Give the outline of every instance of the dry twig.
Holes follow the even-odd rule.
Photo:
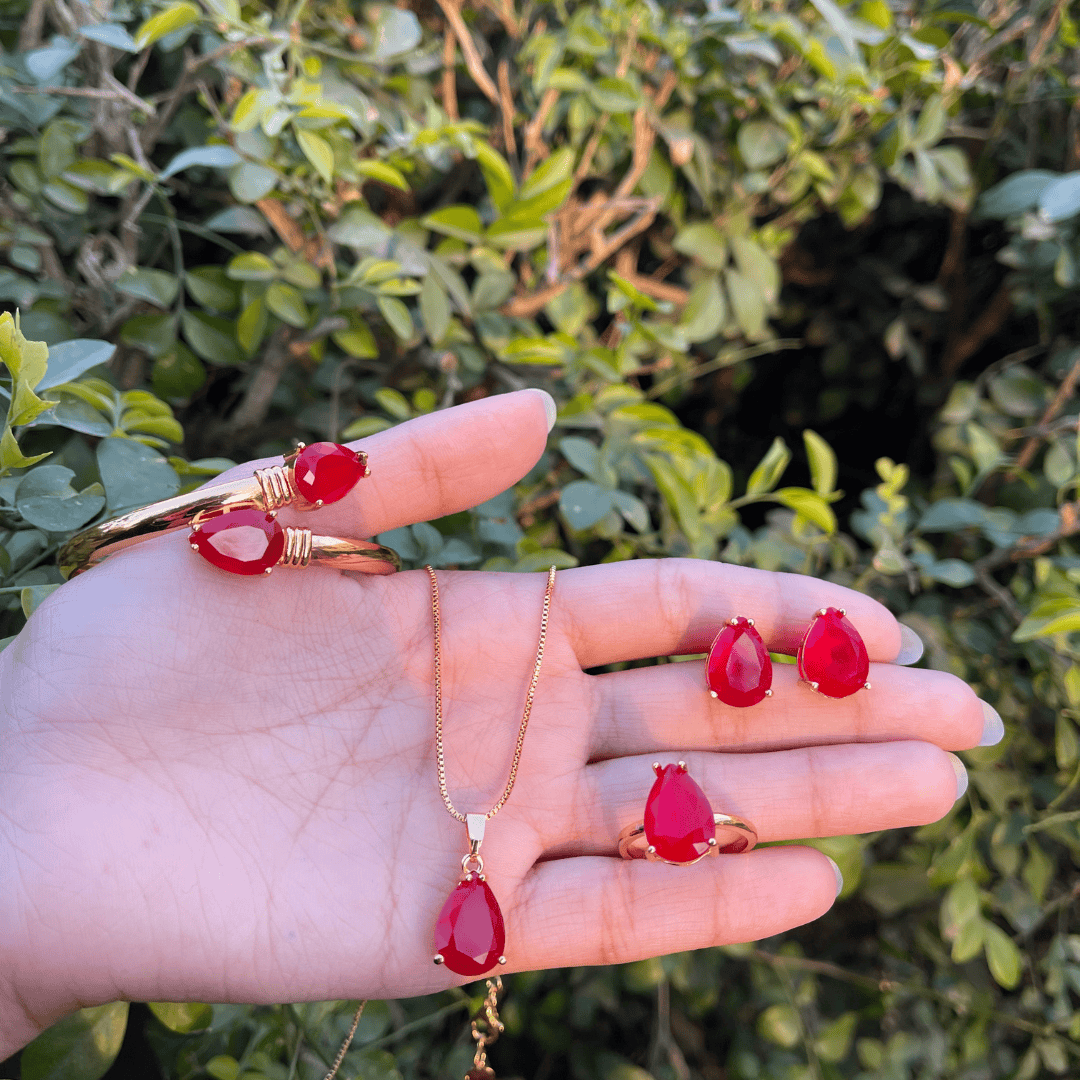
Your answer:
[[[499,61],[497,71],[500,96],[500,106],[502,117],[502,130],[504,145],[509,157],[516,157],[517,150],[513,124],[515,112],[509,74],[509,62],[504,58]]]
[[[1055,418],[1075,391],[1080,375],[1080,358],[1078,358],[1060,385],[1054,397],[1039,422],[1039,428],[1045,428]],[[1024,445],[1011,472],[1012,477],[1028,467],[1036,454],[1042,437],[1038,435],[1031,435]]]
[[[443,52],[443,70],[441,80],[441,94],[443,109],[450,121],[455,122],[459,119],[459,115],[456,88],[456,59],[457,51],[456,40],[451,30],[447,29],[444,35]]]
[[[494,105],[500,106],[498,90],[484,67],[475,43],[461,15],[461,0],[437,0],[460,45],[468,70],[479,88]]]

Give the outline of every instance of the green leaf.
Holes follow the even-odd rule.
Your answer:
[[[747,486],[747,495],[754,495],[769,492],[775,487],[791,459],[791,452],[782,438],[776,437],[764,457],[751,474]]]
[[[240,281],[273,281],[280,272],[279,267],[267,256],[257,252],[246,252],[235,256],[230,261],[225,272],[230,279]]]
[[[419,298],[419,305],[422,321],[432,344],[437,345],[443,340],[449,327],[451,315],[449,299],[444,289],[433,275],[429,274],[425,279]]]
[[[262,342],[268,324],[267,307],[261,297],[252,300],[244,309],[237,320],[236,327],[236,339],[246,355],[250,357],[254,355]]]
[[[455,205],[442,208],[426,216],[421,223],[424,227],[441,234],[453,237],[474,245],[480,244],[483,240],[484,227],[476,210],[467,205]]]
[[[1063,221],[1076,216],[1080,211],[1080,170],[1063,175],[1047,184],[1041,191],[1038,201],[1039,210],[1051,222]]]
[[[120,337],[123,343],[142,350],[152,357],[158,357],[171,349],[176,340],[176,318],[170,315],[139,315],[127,320],[121,328]]]
[[[831,0],[811,0],[812,4],[819,12],[851,58],[861,62],[861,57],[856,40],[855,31],[845,12]]]
[[[279,178],[278,171],[268,166],[251,162],[244,162],[230,171],[229,178],[229,186],[232,193],[239,202],[249,204],[256,202],[269,194],[277,185]]]
[[[724,294],[718,275],[713,274],[698,281],[691,291],[680,317],[679,326],[688,342],[695,343],[707,341],[716,336],[723,327],[727,314]]]
[[[740,272],[753,282],[766,302],[770,304],[778,299],[781,280],[779,268],[775,260],[756,242],[746,237],[734,236],[730,240],[733,257]]]
[[[596,79],[588,88],[587,93],[594,106],[602,112],[616,114],[632,112],[641,105],[641,97],[636,85],[624,78],[608,76]]]
[[[104,490],[100,484],[94,483],[78,493],[69,484],[75,472],[60,465],[38,465],[23,477],[16,491],[15,501],[16,507],[25,520],[36,527],[48,532],[62,532],[73,531],[81,527],[102,510],[105,504]]]
[[[737,270],[728,268],[725,273],[725,279],[730,302],[740,327],[747,338],[752,341],[762,340],[766,332],[766,306],[764,296],[757,284]]]
[[[99,473],[105,488],[107,504],[111,514],[176,495],[180,487],[180,479],[166,459],[155,450],[137,441],[120,437],[108,437],[99,442],[96,452]]]
[[[310,319],[310,313],[300,293],[296,288],[281,281],[275,281],[268,288],[265,295],[265,303],[271,312],[288,324],[296,328],[306,328]]]
[[[395,335],[402,341],[408,341],[414,336],[415,328],[408,307],[400,300],[395,297],[379,295],[377,299],[377,305],[381,313]]]
[[[570,147],[563,147],[550,155],[545,161],[540,164],[523,184],[518,199],[522,202],[529,200],[540,194],[563,184],[568,180],[572,180],[575,162],[575,153]]]
[[[24,587],[20,592],[20,604],[25,618],[29,619],[33,613],[47,597],[60,588],[60,584],[54,583],[47,583]]]
[[[547,238],[548,226],[542,221],[533,219],[527,220],[509,216],[500,219],[491,225],[487,232],[487,241],[494,246],[505,249],[529,250],[540,245]]]
[[[305,156],[326,183],[331,184],[333,179],[334,165],[334,155],[329,143],[321,136],[311,131],[300,129],[296,129],[295,134],[298,143]]]
[[[1022,959],[1020,951],[1010,936],[994,923],[987,921],[984,927],[984,944],[987,961],[992,975],[998,984],[1007,989],[1014,989],[1019,984],[1022,968]]]
[[[164,37],[198,21],[201,16],[200,8],[186,1],[175,5],[148,18],[139,28],[134,36],[137,46],[142,50]]]
[[[185,1034],[209,1028],[213,1021],[213,1007],[207,1004],[194,1003],[149,1002],[148,1006],[153,1015],[166,1027],[175,1032]]]
[[[976,208],[978,214],[983,217],[1002,218],[1013,217],[1037,206],[1041,195],[1048,185],[1057,179],[1060,174],[1044,170],[1032,169],[1014,173],[990,188],[980,196]]]
[[[570,527],[577,531],[588,528],[595,524],[610,512],[613,506],[612,491],[589,481],[584,480],[572,482],[562,489],[559,506]]]
[[[377,402],[382,409],[395,419],[403,421],[411,418],[412,410],[406,398],[398,391],[390,387],[381,387],[374,395]]]
[[[152,371],[152,381],[155,393],[162,398],[177,399],[187,399],[204,385],[206,378],[206,370],[197,357],[184,345],[178,342],[173,349],[155,361]]]
[[[80,1010],[47,1029],[21,1052],[20,1063],[23,1080],[100,1080],[117,1056],[125,1033],[129,1007],[127,1002],[115,1002],[110,1004]]]
[[[775,164],[784,158],[791,146],[791,136],[787,131],[771,121],[749,121],[741,125],[736,138],[736,142],[740,155],[749,169],[765,168]]]
[[[372,159],[361,159],[356,164],[356,170],[359,174],[407,192],[411,190],[407,180],[399,170],[386,162]]]
[[[814,1049],[820,1059],[835,1064],[841,1062],[849,1054],[858,1021],[858,1013],[848,1012],[842,1014],[833,1021],[820,1028],[814,1042]]]
[[[166,271],[139,267],[130,269],[120,276],[116,283],[117,290],[129,296],[149,302],[160,308],[168,309],[175,299],[178,291],[178,278],[173,274]]]
[[[415,49],[422,39],[422,31],[416,15],[412,11],[402,10],[388,5],[382,8],[374,30],[372,49],[372,59],[377,62],[383,62]]]
[[[235,325],[232,321],[198,311],[184,310],[181,320],[184,336],[189,346],[200,358],[216,366],[243,364],[244,358],[237,344],[235,333]]]
[[[759,1016],[757,1022],[757,1030],[761,1037],[779,1046],[790,1049],[797,1045],[802,1037],[802,1027],[798,1012],[794,1006],[789,1004],[776,1004],[768,1007]]]
[[[216,168],[228,168],[242,163],[242,158],[231,146],[224,144],[213,144],[200,147],[191,147],[175,155],[160,174],[160,179],[166,179],[187,168],[198,166]]]
[[[728,252],[726,240],[722,232],[710,222],[693,222],[683,227],[676,236],[672,244],[675,250],[694,259],[709,268],[719,270],[726,266],[728,259]]]
[[[559,442],[559,450],[571,465],[586,476],[591,478],[595,476],[599,465],[599,451],[595,444],[587,439],[575,436],[563,437]]]
[[[478,141],[476,145],[476,157],[493,203],[503,213],[515,196],[517,186],[509,164],[503,156],[486,142]]]
[[[837,523],[835,515],[828,503],[818,494],[807,489],[791,487],[778,490],[774,497],[783,505],[795,511],[797,515],[809,521],[830,535],[836,531]]]
[[[94,339],[74,339],[49,347],[46,373],[36,385],[37,391],[44,391],[65,382],[71,382],[92,369],[108,362],[115,352],[116,346],[108,342]]]
[[[239,289],[227,276],[223,268],[216,266],[203,266],[190,269],[185,272],[184,279],[187,292],[196,303],[216,314],[228,314],[236,309],[239,299]]]
[[[838,470],[836,455],[826,441],[814,431],[806,428],[803,433],[804,445],[808,456],[813,488],[819,495],[826,496],[832,493],[835,487]]]
[[[368,325],[359,316],[353,315],[350,321],[350,329],[332,334],[332,339],[336,344],[351,356],[359,358],[376,358],[379,354],[378,345]],[[360,436],[349,436],[355,438]]]

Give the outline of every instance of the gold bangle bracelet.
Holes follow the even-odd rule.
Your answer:
[[[72,537],[59,552],[58,561],[62,575],[69,578],[80,574],[108,556],[163,533],[191,527],[192,547],[214,564],[238,574],[268,573],[274,566],[304,566],[314,563],[339,569],[386,575],[400,570],[400,560],[396,552],[372,542],[313,534],[309,529],[282,528],[273,522],[279,507],[289,505],[305,511],[322,506],[323,499],[305,497],[325,489],[328,502],[338,500],[363,476],[369,475],[367,454],[326,442],[307,448],[302,445],[280,464],[257,470],[252,476],[162,500],[91,527]],[[203,550],[204,533],[217,534],[236,525],[261,528],[267,538],[258,554]],[[339,468],[336,486],[319,479],[311,462],[318,464],[321,458],[335,459]],[[346,478],[341,480],[341,462],[345,462]],[[298,481],[297,468],[303,468],[304,477]],[[244,534],[234,534],[231,539],[243,538]]]

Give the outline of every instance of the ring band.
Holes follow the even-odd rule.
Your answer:
[[[727,814],[716,812],[713,816],[716,832],[716,845],[711,847],[695,861],[720,854],[735,854],[750,851],[758,841],[756,829],[747,821]],[[623,829],[619,834],[618,847],[619,855],[624,859],[646,859],[650,861],[666,862],[670,865],[692,865],[688,863],[672,863],[649,850],[650,846],[646,837],[643,821],[638,821]]]

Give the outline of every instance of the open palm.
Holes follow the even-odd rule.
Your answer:
[[[181,532],[116,555],[53,594],[0,659],[0,878],[0,1058],[70,1008],[119,998],[265,1002],[423,994],[463,980],[432,964],[434,920],[460,875],[466,829],[447,814],[437,788],[433,739],[432,618],[428,579],[421,570],[377,579],[312,567],[253,581],[226,575],[194,556]],[[715,807],[753,821],[763,841],[862,832],[935,820],[951,808],[957,793],[956,759],[944,752],[977,744],[985,718],[975,694],[948,674],[895,667],[901,632],[892,616],[874,601],[825,582],[691,560],[658,560],[565,570],[556,581],[547,651],[516,789],[486,832],[487,877],[507,916],[507,970],[627,961],[661,953],[767,936],[817,917],[832,905],[837,886],[829,860],[811,848],[787,846],[710,859],[690,870],[617,859],[617,833],[641,815],[654,761],[684,759]],[[486,813],[505,784],[536,645],[545,577],[440,571],[448,784],[459,810]],[[546,426],[540,397],[525,392],[451,409],[364,440],[374,471],[344,502],[303,516],[303,523],[329,535],[364,536],[461,510],[494,496],[527,472],[544,448]],[[771,650],[792,652],[816,608],[843,605],[869,647],[873,690],[838,702],[809,693],[791,667],[778,667],[772,699],[743,711],[709,699],[699,661],[587,676],[585,670],[636,658],[703,651],[723,619],[752,615]]]

